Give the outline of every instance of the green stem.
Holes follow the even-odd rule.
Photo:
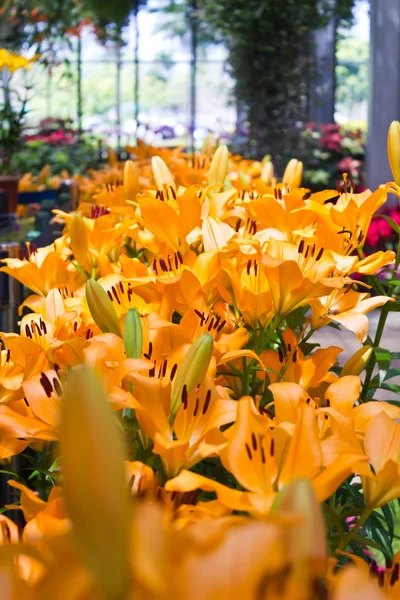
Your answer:
[[[390,304],[388,301],[382,308],[375,337],[373,344],[374,349],[379,347],[382,336],[386,322],[386,320],[390,310]],[[371,356],[367,365],[365,378],[362,391],[361,398],[365,401],[369,386],[375,365],[376,361],[375,353],[373,352]]]
[[[359,519],[356,524],[353,528],[348,534],[348,535],[344,537],[337,548],[337,550],[344,550],[353,539],[356,535],[359,530],[364,524],[366,522],[372,511],[372,509],[368,507],[365,507]]]

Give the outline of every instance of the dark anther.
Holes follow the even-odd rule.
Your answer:
[[[108,297],[109,297],[112,302],[113,300],[113,296],[111,292],[109,291],[111,290],[107,290]]]
[[[121,304],[120,300],[115,287],[113,286],[112,285],[112,290],[113,294],[119,305]]]
[[[304,249],[304,240],[302,239],[299,244],[298,247],[298,253],[301,254],[303,253]]]
[[[283,352],[281,347],[278,347],[278,354],[280,363],[283,363],[284,357]]]
[[[165,358],[162,368],[162,376],[165,377],[167,369],[167,367],[168,363],[166,359]]]
[[[399,564],[400,563],[396,562],[392,573],[390,581],[390,585],[392,586],[398,581],[399,577]]]
[[[177,255],[179,260],[182,265],[183,263],[183,261],[180,251],[177,251]]]
[[[379,587],[383,587],[384,585],[385,572],[384,571],[380,571],[378,574],[378,579]]]
[[[370,569],[372,574],[377,576],[378,574],[378,566],[376,561],[375,560],[371,562]]]
[[[195,406],[193,414],[194,417],[196,417],[198,412],[199,404],[199,399],[197,396]]]
[[[206,414],[207,411],[210,403],[211,397],[211,390],[208,390],[206,394],[206,396],[202,412],[202,414]]]
[[[257,442],[256,437],[254,433],[253,432],[251,436],[252,440],[252,446],[254,451],[257,451]]]
[[[182,390],[181,398],[185,411],[187,407],[188,395],[187,388],[186,384],[184,384]]]
[[[175,363],[172,368],[170,374],[170,381],[172,382],[175,376],[178,367],[179,366]]]
[[[274,455],[274,440],[275,439],[271,438],[270,447],[270,454],[272,458]]]
[[[247,273],[249,276],[251,267],[252,262],[250,259],[247,264]]]
[[[252,454],[249,446],[246,442],[245,445],[246,449],[249,459],[252,460]]]
[[[293,354],[292,361],[293,359],[293,363],[296,363],[297,359],[297,349],[296,349]]]
[[[209,330],[210,332],[213,327],[214,323],[214,318],[211,318],[210,322],[207,328],[208,332]]]
[[[318,253],[315,260],[318,261],[320,260],[323,254],[324,250],[325,249],[321,248]]]
[[[11,355],[10,350],[9,348],[7,351],[6,360],[6,362],[9,362],[10,360],[10,353]]]
[[[51,383],[46,374],[42,372],[40,378],[40,382],[47,396],[50,398],[53,391],[53,388]]]
[[[226,323],[226,320],[223,320],[219,326],[218,325],[217,331],[218,333],[222,330]]]
[[[238,221],[236,223],[235,229],[237,233],[239,231],[241,223],[241,219],[238,219]]]
[[[58,396],[61,396],[63,392],[62,387],[60,383],[56,377],[53,378],[53,383],[54,389]]]
[[[25,325],[25,330],[26,336],[27,338],[32,339],[32,333],[30,329],[28,324]]]

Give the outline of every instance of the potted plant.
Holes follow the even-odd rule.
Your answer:
[[[11,84],[12,77],[16,70],[29,68],[30,64],[29,60],[17,54],[10,53],[5,49],[0,49],[0,72],[1,92],[0,109],[0,188],[5,190],[9,193],[8,212],[15,212],[17,203],[19,175],[16,172],[14,161],[16,154],[21,147],[22,141],[22,135],[26,113],[26,106],[27,98],[21,98],[17,91],[12,89]]]

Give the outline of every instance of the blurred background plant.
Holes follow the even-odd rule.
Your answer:
[[[49,165],[52,175],[58,175],[64,170],[70,173],[84,173],[99,166],[103,146],[100,138],[89,133],[80,133],[74,129],[70,120],[66,120],[54,118],[48,118],[41,121],[38,127],[25,136],[22,148],[15,158],[15,163],[19,171],[23,173],[30,172],[34,175],[38,175],[45,165]]]
[[[15,155],[22,145],[22,135],[25,122],[28,88],[25,89],[25,94],[21,95],[11,87],[11,80],[16,70],[29,68],[31,62],[16,54],[7,52],[4,48],[0,52],[0,74],[1,88],[0,92],[1,96],[0,105],[0,174],[11,174],[15,168],[14,161]]]
[[[357,191],[361,191],[363,187],[363,171],[365,156],[366,133],[362,127],[348,127],[335,124],[321,124],[309,123],[302,132],[298,155],[304,163],[304,187],[310,187],[314,190],[321,190],[326,188],[335,189],[337,181],[341,179],[342,173],[346,172],[352,180]]]

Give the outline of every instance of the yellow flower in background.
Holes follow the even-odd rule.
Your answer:
[[[21,68],[25,69],[29,69],[31,64],[36,58],[28,59],[18,54],[9,52],[4,48],[0,48],[0,70],[6,68],[12,73]]]

